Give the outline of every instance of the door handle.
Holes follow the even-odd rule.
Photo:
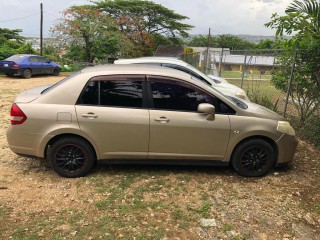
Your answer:
[[[82,117],[91,119],[96,118],[99,116],[91,112],[90,112],[86,114],[83,114],[81,115]]]
[[[169,122],[169,121],[170,120],[165,117],[161,117],[159,118],[155,118],[154,120],[158,122],[164,123]]]

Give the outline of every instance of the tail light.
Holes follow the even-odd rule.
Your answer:
[[[13,69],[19,69],[19,65],[17,63],[13,63]]]
[[[10,115],[10,119],[11,125],[19,125],[23,123],[27,120],[27,116],[24,113],[18,106],[17,104],[13,104],[11,108]]]

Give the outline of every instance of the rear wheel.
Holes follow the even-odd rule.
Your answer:
[[[70,178],[79,177],[87,175],[92,168],[95,161],[95,156],[94,151],[90,145],[85,141],[79,138],[73,137],[68,137],[59,140],[55,142],[52,146],[48,155],[49,161],[51,165],[55,172],[64,177]]]
[[[31,78],[32,74],[31,70],[30,69],[26,69],[22,72],[24,73],[22,74],[24,78],[28,79]]]
[[[238,174],[247,177],[257,177],[262,176],[267,174],[274,165],[276,160],[276,155],[273,148],[269,143],[264,140],[260,139],[250,139],[240,144],[235,150],[232,157],[231,162],[233,167]]]
[[[53,77],[54,76],[58,76],[60,72],[61,71],[57,68],[54,68],[52,72]]]

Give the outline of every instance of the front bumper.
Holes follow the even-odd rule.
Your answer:
[[[278,149],[278,157],[277,166],[278,164],[287,163],[293,161],[297,146],[298,142],[296,136],[292,136],[287,134],[283,134],[278,140],[276,143],[277,143]]]

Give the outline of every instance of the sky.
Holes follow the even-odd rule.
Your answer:
[[[264,24],[270,21],[272,14],[277,12],[279,15],[283,15],[286,8],[293,0],[152,0],[178,13],[190,18],[184,22],[195,27],[188,33],[193,34],[207,34],[210,27],[212,35],[229,34],[270,35],[274,35],[275,31],[264,27]],[[0,28],[19,29],[23,30],[22,35],[28,37],[38,37],[40,34],[40,3],[43,3],[44,19],[44,37],[50,37],[50,29],[62,15],[62,11],[73,5],[91,4],[89,0],[10,0],[0,0]]]

